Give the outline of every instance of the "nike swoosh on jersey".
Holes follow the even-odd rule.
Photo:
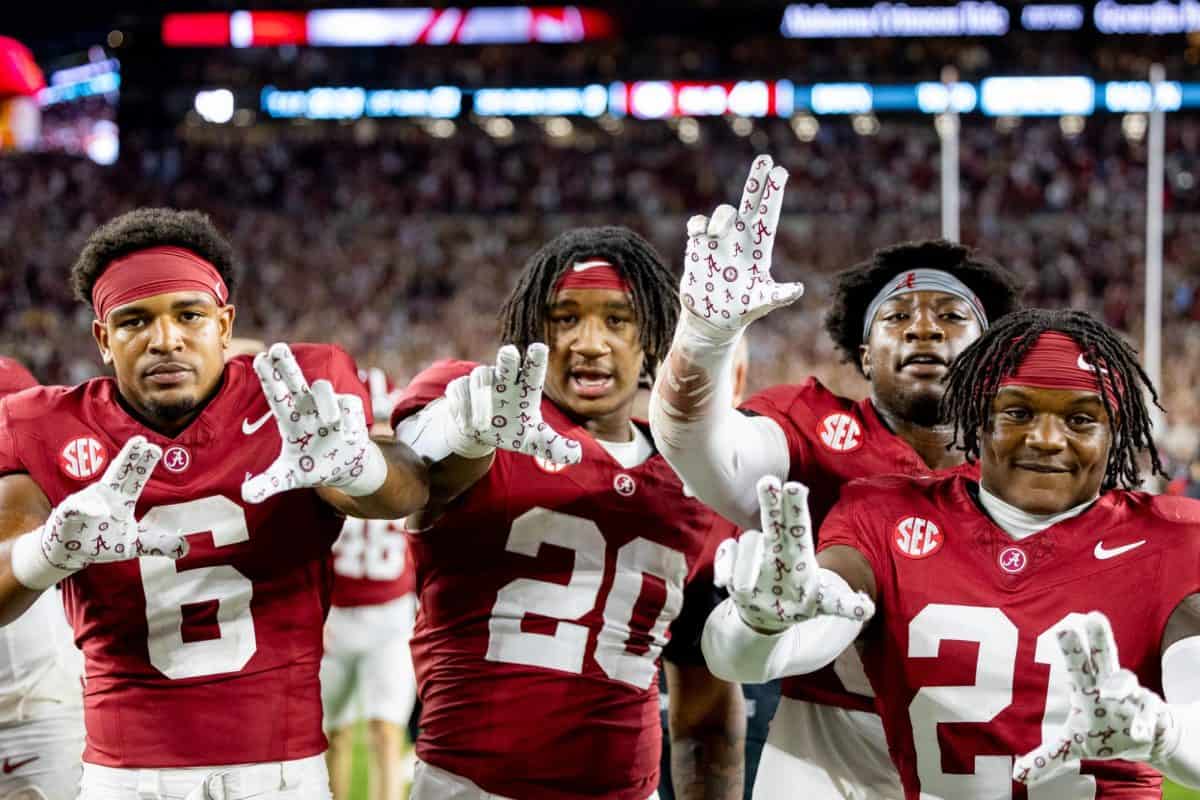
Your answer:
[[[39,756],[34,755],[23,760],[17,761],[12,761],[9,757],[4,759],[2,768],[3,774],[9,774],[39,759]]]
[[[251,423],[248,418],[243,420],[242,427],[243,434],[247,435],[251,435],[261,428],[274,414],[270,410],[257,420]]]
[[[1097,542],[1094,549],[1094,555],[1097,560],[1105,560],[1113,558],[1123,554],[1139,547],[1146,543],[1146,540],[1139,540],[1139,541],[1109,549],[1104,547],[1102,542]]]

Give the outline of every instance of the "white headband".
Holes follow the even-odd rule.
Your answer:
[[[982,329],[986,331],[989,325],[985,310],[977,295],[959,279],[947,272],[940,270],[923,268],[907,271],[899,274],[885,284],[867,307],[863,323],[862,342],[868,341],[870,329],[880,306],[889,299],[898,295],[921,291],[934,291],[948,294],[958,297],[968,303],[975,315]]]

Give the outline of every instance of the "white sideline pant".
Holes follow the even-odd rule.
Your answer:
[[[301,759],[274,763],[188,768],[111,768],[85,763],[79,800],[251,800],[332,800],[324,754]]]
[[[415,767],[413,783],[408,800],[514,800],[503,796],[486,792],[471,781],[418,760]],[[656,791],[646,800],[658,800],[658,795]]]

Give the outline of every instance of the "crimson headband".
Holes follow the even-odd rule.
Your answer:
[[[154,295],[182,291],[201,291],[212,295],[218,305],[224,305],[228,299],[228,289],[217,269],[210,263],[191,251],[181,247],[159,246],[139,250],[112,261],[95,282],[92,292],[92,303],[98,319],[103,322],[114,308]]]
[[[1026,352],[1015,371],[1001,380],[999,387],[1014,385],[1051,389],[1089,391],[1106,394],[1110,404],[1115,403],[1115,382],[1108,370],[1096,366],[1087,361],[1081,348],[1072,337],[1057,331],[1044,331]]]
[[[575,263],[562,274],[555,285],[555,292],[570,289],[607,289],[631,292],[631,287],[626,279],[610,261],[600,258],[594,258]]]

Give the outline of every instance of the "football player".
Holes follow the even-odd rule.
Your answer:
[[[750,532],[731,549],[732,602],[747,624],[768,632],[788,627],[798,651],[814,664],[834,658],[844,644],[862,633],[863,657],[907,798],[1073,798],[1159,798],[1162,772],[1185,785],[1200,786],[1200,570],[1200,506],[1189,500],[1137,492],[1140,454],[1161,472],[1143,389],[1158,399],[1134,352],[1110,329],[1082,312],[1028,310],[1001,320],[953,364],[947,378],[946,408],[967,456],[981,461],[978,481],[964,474],[863,480],[848,486],[820,529],[820,555],[813,556],[806,486],[769,477],[760,483],[763,532]]]
[[[671,468],[655,452],[647,427],[630,416],[640,376],[651,374],[667,347],[675,316],[674,278],[651,247],[629,229],[605,227],[569,231],[549,242],[529,260],[501,312],[503,345],[494,366],[441,362],[415,378],[394,410],[397,436],[431,461],[431,500],[439,509],[409,520],[420,604],[412,648],[423,711],[412,800],[505,798],[645,800],[656,795],[661,738],[656,687],[660,653],[667,655],[676,794],[680,797],[741,798],[744,724],[740,691],[708,674],[696,644],[711,603],[711,558],[715,515],[685,493]]]
[[[819,523],[846,482],[859,477],[898,472],[921,474],[962,464],[962,454],[948,448],[952,432],[939,422],[938,405],[948,364],[996,318],[1012,310],[1017,300],[1017,282],[1007,270],[967,248],[944,241],[909,242],[884,249],[839,275],[824,325],[845,358],[854,362],[870,384],[870,397],[858,403],[836,395],[816,380],[765,389],[735,411],[728,371],[738,342],[750,322],[801,296],[799,284],[775,284],[769,271],[787,172],[762,155],[753,164],[738,209],[721,205],[710,218],[692,217],[680,293],[685,308],[651,401],[651,427],[661,452],[697,496],[742,528],[755,527],[758,511],[755,483],[765,473],[811,485],[813,519]],[[759,800],[790,800],[799,785],[813,798],[848,797],[891,800],[900,794],[898,778],[888,756],[883,731],[854,650],[850,650],[834,666],[818,674],[782,681],[783,693],[760,764],[753,796]],[[718,644],[728,636],[740,649],[743,635],[753,636],[727,606],[711,619],[707,634]],[[724,677],[748,683],[767,680],[747,662],[747,669],[732,668]]]
[[[74,800],[78,791],[83,743],[82,690],[76,652],[65,634],[59,635],[65,627],[61,601],[54,592],[47,592],[16,622],[0,629],[0,758],[0,798],[25,798],[29,800]],[[0,356],[0,398],[37,385],[36,379],[16,360]]]
[[[326,730],[330,741],[328,760],[334,800],[348,800],[351,794],[355,724],[366,721],[369,749],[368,783],[372,800],[401,800],[404,786],[402,767],[405,730],[415,703],[416,685],[409,645],[416,611],[415,571],[407,550],[402,521],[348,518],[333,548],[334,580],[330,611],[325,628],[325,652],[320,671]],[[374,420],[373,435],[391,438],[389,421],[392,404],[387,377],[379,368],[373,367],[361,374],[371,394]]]
[[[142,208],[112,220],[93,232],[71,271],[76,295],[94,309],[93,333],[103,360],[114,368],[114,377],[93,379],[73,388],[50,387],[14,394],[0,403],[0,618],[9,622],[54,584],[61,585],[67,612],[86,659],[85,719],[87,732],[81,795],[85,800],[202,797],[328,798],[318,674],[330,578],[328,553],[345,516],[402,517],[427,501],[425,467],[402,445],[383,449],[368,438],[364,409],[369,400],[350,357],[332,345],[275,345],[259,356],[222,360],[236,313],[229,301],[234,275],[231,248],[202,213]]]

